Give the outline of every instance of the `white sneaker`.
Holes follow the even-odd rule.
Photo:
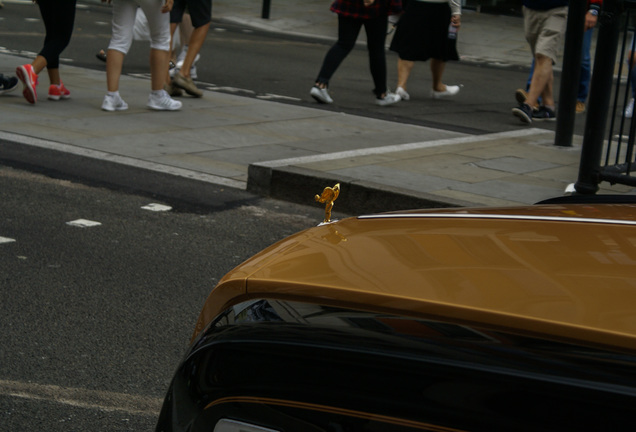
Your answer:
[[[104,98],[101,108],[102,110],[111,112],[116,111],[120,111],[127,110],[128,106],[126,102],[118,95],[113,96],[107,94]]]
[[[627,118],[632,118],[634,109],[634,98],[631,98],[628,104],[625,108],[624,113],[624,117]]]
[[[404,88],[398,86],[395,93],[401,97],[401,99],[406,101],[410,100],[410,95],[406,92]]]
[[[188,45],[184,45],[186,46],[183,46],[177,58],[177,65],[179,65],[179,63],[182,65],[188,50]]]
[[[154,110],[162,110],[173,111],[181,109],[182,103],[171,98],[169,94],[164,90],[160,90],[156,92],[151,92],[148,99],[147,107]]]
[[[187,51],[187,47],[183,50],[182,50],[177,59],[176,66],[169,71],[171,78],[182,68],[185,58]],[[196,64],[200,58],[200,54],[197,54],[193,63],[190,70],[190,76],[193,80],[198,78]]]
[[[376,104],[382,106],[386,106],[397,103],[397,102],[401,101],[401,99],[400,95],[391,92],[387,92],[384,97],[385,98],[376,98]]]
[[[431,92],[431,96],[436,99],[454,96],[458,94],[460,90],[460,87],[455,85],[453,86],[447,85],[445,91],[440,92],[433,90]]]
[[[320,88],[316,86],[313,86],[310,92],[310,95],[317,101],[321,103],[329,104],[333,103],[333,99],[330,96],[326,87],[324,88]]]

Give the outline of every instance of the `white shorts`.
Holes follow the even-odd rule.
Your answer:
[[[170,48],[170,13],[161,13],[161,8],[164,4],[163,0],[113,0],[112,34],[111,39],[108,49],[112,49],[127,54],[132,44],[137,10],[139,6],[147,18],[150,33],[150,48],[169,52]]]

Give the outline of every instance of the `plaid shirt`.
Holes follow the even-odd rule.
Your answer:
[[[330,10],[341,15],[358,19],[371,19],[383,16],[402,13],[402,0],[376,0],[371,6],[365,7],[363,0],[335,0],[332,4]]]

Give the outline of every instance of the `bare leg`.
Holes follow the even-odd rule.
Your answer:
[[[169,51],[155,49],[151,49],[150,54],[151,82],[151,90],[162,90],[164,87],[165,77],[169,72],[169,58],[170,54]]]
[[[42,56],[38,55],[31,64],[34,72],[39,75],[43,69],[47,66],[47,60]],[[47,67],[47,72],[50,80],[50,84],[59,85],[60,83],[60,76],[58,68],[51,69]]]
[[[50,84],[55,85],[60,85],[61,81],[60,75],[59,73],[59,69],[56,68],[54,69],[47,68],[47,72],[49,77],[50,83]]]
[[[181,49],[188,44],[193,32],[194,28],[192,24],[191,18],[188,13],[184,13],[182,20],[179,26],[181,45]]]
[[[31,64],[32,68],[33,68],[33,72],[39,75],[42,70],[47,66],[47,60],[42,56],[38,55]]]
[[[182,67],[179,72],[183,77],[190,78],[190,70],[193,64],[197,54],[198,54],[204,42],[208,32],[210,25],[210,23],[205,24],[205,25],[198,27],[193,30],[192,35],[189,41],[188,46],[188,50]]]
[[[412,70],[414,65],[414,61],[405,60],[398,58],[397,68],[398,72],[398,78],[397,87],[401,87],[405,90],[407,87],[407,82]]]
[[[107,73],[107,87],[108,91],[113,92],[118,91],[120,78],[124,60],[125,54],[117,50],[109,49],[107,53],[106,71]]]
[[[532,107],[536,107],[538,104],[538,99],[541,95],[544,105],[550,108],[554,108],[555,104],[553,93],[553,68],[552,61],[549,57],[539,54],[535,55],[535,67],[527,97],[526,103]]]
[[[445,68],[446,62],[436,59],[431,59],[431,65],[430,65],[432,77],[433,85],[433,90],[439,92],[446,91],[446,85],[442,83],[443,73]]]
[[[177,23],[170,23],[170,48],[169,57],[167,58],[175,60],[173,56],[174,56],[174,53],[172,48],[173,46],[173,38],[177,27]],[[169,67],[168,70],[165,74],[164,77],[164,82],[169,86],[171,82],[171,78],[169,72]]]

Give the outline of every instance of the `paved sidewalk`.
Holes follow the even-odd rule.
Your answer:
[[[497,134],[474,136],[432,128],[402,124],[206,90],[203,99],[183,98],[184,110],[174,113],[152,112],[145,107],[148,85],[146,77],[122,76],[130,110],[111,114],[100,110],[105,73],[65,66],[65,78],[74,85],[71,101],[52,102],[44,100],[33,106],[26,104],[19,91],[0,97],[0,160],[29,164],[75,176],[116,184],[195,203],[214,205],[213,185],[220,185],[316,206],[312,198],[326,186],[339,182],[342,190],[337,210],[353,214],[418,207],[501,205],[529,204],[563,194],[566,187],[577,179],[581,137],[575,137],[575,146],[567,148],[553,146],[554,132],[532,128]],[[335,31],[335,20],[324,1],[272,0],[271,20],[261,20],[261,1],[214,0],[214,18],[263,28],[327,37]],[[474,61],[521,63],[528,56],[519,40],[520,18],[465,13],[463,36],[474,45],[461,50]],[[13,70],[21,58],[0,53],[0,71]],[[606,185],[599,193],[631,192],[630,187]],[[170,187],[157,188],[157,179],[171,178]],[[289,5],[284,16],[277,5]]]

